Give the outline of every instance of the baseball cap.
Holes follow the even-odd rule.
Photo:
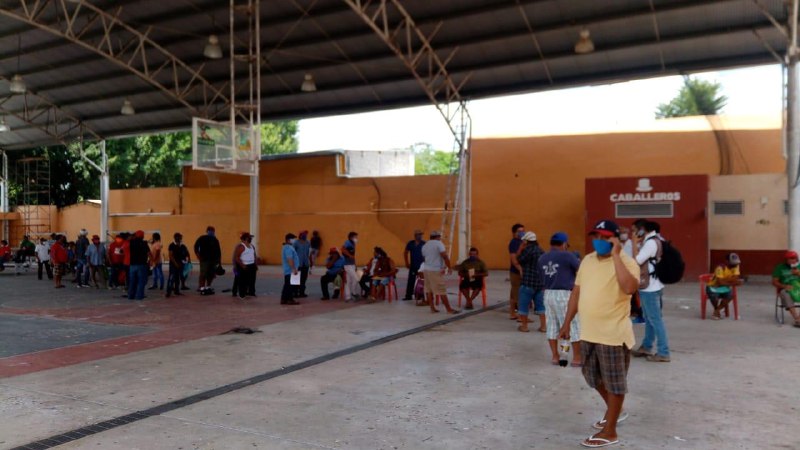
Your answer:
[[[144,231],[140,230],[138,230],[133,234],[138,238],[143,238],[144,236]]]
[[[413,233],[415,235],[422,235],[423,233],[423,231],[419,229],[415,229]]]
[[[240,234],[240,239],[245,239],[252,236],[249,232],[245,231]]]
[[[537,237],[535,233],[531,231],[529,231],[525,233],[522,238],[523,241],[536,241],[537,239]]]
[[[564,232],[557,232],[553,234],[551,238],[551,242],[553,242],[564,243],[568,241],[568,235]]]
[[[728,260],[729,264],[737,265],[741,264],[741,260],[738,254],[734,253],[730,253],[728,256]]]
[[[433,237],[441,237],[442,235],[441,231],[435,230],[433,231],[431,231],[430,236]]]
[[[785,259],[797,259],[798,257],[798,253],[794,251],[790,250],[786,252],[784,256]]]
[[[337,247],[331,247],[329,250],[329,254],[332,253],[337,253],[339,252]]]
[[[596,233],[606,237],[619,237],[619,226],[614,222],[610,220],[601,220],[593,227],[589,234]]]
[[[92,236],[92,240],[99,240],[100,238],[99,236],[95,234],[95,235]]]

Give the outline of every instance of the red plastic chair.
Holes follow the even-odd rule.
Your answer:
[[[399,297],[394,277],[393,276],[389,283],[386,287],[385,292],[386,298],[388,303],[391,303],[394,299],[395,301],[399,300]]]
[[[483,308],[487,308],[487,303],[486,280],[486,275],[482,279],[482,286],[481,290],[482,304]],[[462,297],[463,295],[460,287],[464,277],[459,276],[458,289],[458,307],[461,308]]]
[[[704,274],[699,276],[700,285],[701,313],[701,319],[706,320],[706,306],[708,302],[708,299],[706,291],[706,287],[713,277],[713,274]],[[731,286],[732,290],[732,301],[725,308],[725,313],[726,317],[730,317],[730,312],[729,310],[730,304],[733,304],[734,314],[734,320],[739,320],[738,299],[738,295],[736,286]]]

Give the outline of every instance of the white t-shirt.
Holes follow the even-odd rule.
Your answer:
[[[43,244],[36,244],[35,251],[40,261],[44,262],[50,260],[50,247],[47,243]]]
[[[439,239],[431,239],[424,244],[421,251],[424,258],[425,271],[429,271],[434,272],[443,270],[445,267],[444,261],[441,254],[447,250],[444,245]]]
[[[633,257],[632,250],[632,240],[629,239],[624,242],[622,251],[632,258]]]
[[[244,250],[240,255],[240,259],[244,265],[249,265],[255,263],[255,250],[253,246],[245,244],[240,244],[244,246]]]
[[[644,238],[644,243],[638,253],[636,259],[637,264],[642,265],[647,261],[647,269],[650,274],[650,279],[648,287],[640,290],[643,292],[654,292],[662,290],[664,286],[656,276],[654,273],[655,271],[655,266],[652,260],[656,258],[658,251],[658,245],[656,242],[657,237],[655,232],[649,232]]]

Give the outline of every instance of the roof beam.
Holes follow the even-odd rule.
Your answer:
[[[198,72],[149,38],[150,29],[142,33],[119,20],[119,8],[115,14],[110,14],[85,1],[72,6],[63,0],[18,0],[21,7],[18,12],[7,7],[0,7],[0,15],[25,23],[67,40],[99,55],[136,75],[188,109],[194,114],[205,117],[212,117],[219,113],[220,105],[226,106],[229,101],[222,91],[211,84]],[[59,19],[55,25],[45,23],[42,19],[45,11],[55,14]],[[102,31],[102,38],[94,40],[87,39],[85,35],[91,30]],[[192,99],[201,101],[199,109],[192,103]]]

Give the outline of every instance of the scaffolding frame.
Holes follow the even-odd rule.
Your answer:
[[[51,229],[50,207],[52,206],[51,191],[51,174],[49,157],[28,157],[17,160],[15,168],[15,180],[20,189],[15,197],[16,209],[20,217],[13,234],[18,238],[25,235],[39,235],[49,233]]]

